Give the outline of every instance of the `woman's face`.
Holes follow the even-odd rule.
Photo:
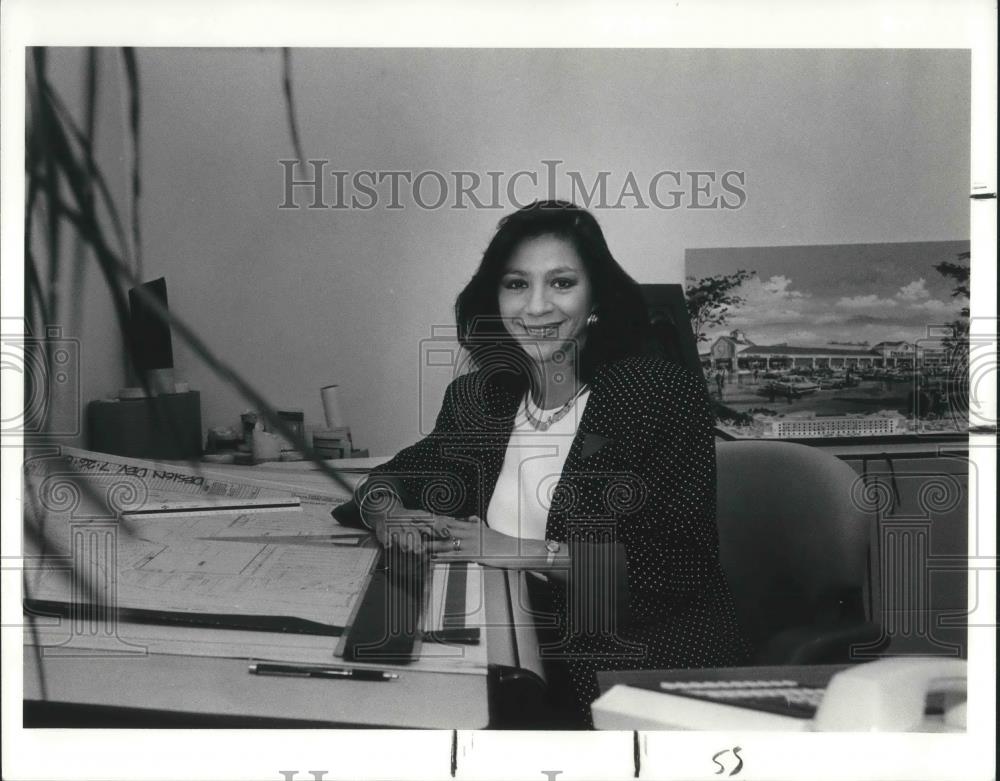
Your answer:
[[[511,257],[501,277],[498,296],[499,310],[506,329],[532,360],[540,364],[547,363],[560,353],[572,362],[583,345],[587,325],[586,321],[594,306],[591,284],[579,256],[571,244],[555,236],[542,236],[524,241]]]

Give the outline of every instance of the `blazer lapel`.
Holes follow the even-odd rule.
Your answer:
[[[581,457],[584,461],[598,451],[603,447],[613,441],[608,437],[598,434],[584,431],[582,434],[583,440],[582,439]]]

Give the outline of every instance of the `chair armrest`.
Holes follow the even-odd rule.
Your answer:
[[[867,646],[870,652],[881,650],[888,642],[880,625],[869,622],[852,622],[823,625],[811,625],[786,630],[774,636],[764,644],[757,655],[759,664],[796,665],[849,663],[857,660],[852,657],[852,650],[858,646]]]

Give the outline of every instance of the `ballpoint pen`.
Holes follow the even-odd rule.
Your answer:
[[[398,674],[381,670],[362,668],[348,668],[304,665],[269,663],[256,663],[249,666],[250,674],[298,677],[325,678],[367,681],[390,681],[398,678]]]

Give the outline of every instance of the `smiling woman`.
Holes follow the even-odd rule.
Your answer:
[[[529,356],[563,358],[576,368],[576,379],[586,382],[599,366],[642,351],[648,327],[645,305],[639,287],[614,259],[598,223],[590,213],[564,201],[540,201],[504,217],[484,254],[479,267],[454,304],[460,342],[477,366],[503,375],[500,379],[523,392],[529,379],[541,380],[535,368],[545,361],[526,361]],[[528,327],[534,328],[561,325],[555,335],[563,350],[558,350],[553,340],[524,333]],[[552,403],[561,393],[557,387],[533,388],[535,401]],[[558,387],[570,379],[566,372],[550,372],[549,380],[561,373],[565,379],[551,384]],[[586,328],[577,319],[582,313]],[[561,394],[573,395],[563,387]]]
[[[715,470],[712,419],[704,381],[679,366],[646,353],[648,324],[639,287],[615,260],[593,215],[567,202],[548,201],[533,204],[503,218],[475,274],[455,302],[460,338],[477,370],[457,377],[448,388],[433,433],[380,467],[358,491],[362,515],[384,544],[439,558],[543,573],[559,630],[552,643],[540,650],[554,679],[566,685],[554,688],[567,727],[590,724],[589,704],[597,695],[596,670],[735,665],[745,658],[746,647],[735,620],[731,594],[720,567],[715,516]],[[439,492],[442,479],[453,489]]]
[[[498,299],[500,315],[507,330],[529,354],[535,364],[541,367],[551,364],[554,356],[585,342],[588,317],[596,317],[589,280],[574,247],[562,239],[549,235],[525,241],[509,261],[502,277]]]

